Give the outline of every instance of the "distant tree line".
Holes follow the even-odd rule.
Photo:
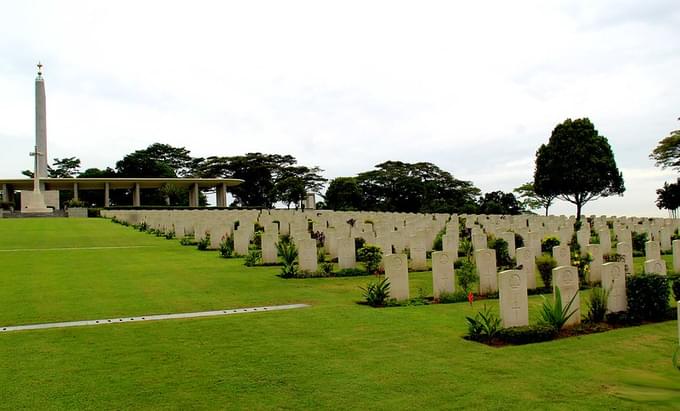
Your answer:
[[[623,194],[625,186],[607,139],[599,134],[588,118],[574,120],[568,119],[555,127],[547,144],[541,145],[536,153],[534,179],[518,187],[512,192],[495,191],[484,193],[471,182],[455,178],[452,174],[429,162],[408,163],[399,161],[387,161],[354,176],[342,176],[331,180],[317,207],[326,209],[432,213],[516,214],[541,209],[547,215],[555,198],[574,203],[579,218],[585,204],[597,198]],[[300,203],[309,191],[321,194],[327,180],[319,167],[300,165],[292,155],[252,153],[236,156],[193,157],[187,148],[155,143],[146,148],[132,152],[116,163],[114,168],[90,168],[80,173],[80,160],[74,157],[55,160],[49,171],[51,177],[104,178],[167,178],[186,177],[243,179],[245,183],[229,189],[234,199],[232,206],[273,208],[278,202],[290,206]],[[168,185],[160,190],[142,190],[142,203],[150,205],[188,205],[188,192]],[[675,131],[656,148],[652,155],[661,166],[680,169],[680,131]],[[674,210],[680,206],[680,181],[660,189],[657,205]],[[131,204],[132,190],[113,190],[110,201],[115,205]],[[91,204],[103,204],[103,193],[82,191],[79,198]],[[25,175],[32,176],[31,171],[23,171]],[[203,194],[199,202],[206,204]]]

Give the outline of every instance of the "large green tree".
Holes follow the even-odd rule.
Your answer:
[[[339,177],[330,181],[328,188],[324,196],[325,202],[324,207],[331,210],[346,211],[354,211],[362,209],[363,195],[356,178],[352,177]]]
[[[75,157],[68,158],[55,158],[52,166],[48,166],[48,171],[49,177],[54,178],[71,178],[77,175],[79,171],[81,160]]]
[[[672,218],[676,218],[678,208],[680,208],[680,178],[674,183],[669,184],[664,182],[664,186],[656,191],[658,196],[657,199],[656,204],[659,209],[664,209],[668,210]]]
[[[248,153],[242,156],[218,157],[209,157],[195,167],[195,173],[202,177],[219,177],[244,179],[244,183],[230,189],[235,199],[235,204],[241,206],[256,206],[269,208],[280,201],[289,205],[302,200],[307,192],[318,192],[326,180],[319,174],[323,171],[317,167],[310,167],[298,165],[295,157],[288,155],[253,153]]]
[[[412,212],[473,212],[477,211],[476,197],[480,194],[480,190],[473,186],[471,182],[455,179],[451,174],[428,162],[408,163],[397,161],[389,161],[376,165],[376,169],[358,174],[356,179],[363,195],[364,210]]]
[[[522,208],[528,211],[541,208],[545,209],[545,215],[547,216],[549,212],[549,208],[556,197],[553,195],[540,195],[535,192],[533,182],[527,182],[512,190],[519,195],[520,201]]]
[[[660,141],[650,155],[651,159],[655,160],[657,166],[664,168],[672,168],[680,172],[680,130],[675,130],[670,133],[670,135]]]
[[[183,147],[174,147],[166,144],[154,143],[146,148],[129,154],[116,163],[116,177],[145,178],[173,178],[191,175],[194,171],[196,165],[200,163],[203,159],[190,157],[190,151]],[[188,194],[183,190],[179,190],[174,187],[169,186],[159,190],[141,190],[142,204],[153,205],[188,205]],[[132,193],[129,191],[115,194],[115,201],[121,204],[129,203]],[[205,202],[205,196],[201,195],[199,200],[203,205]]]
[[[478,212],[481,214],[503,214],[516,215],[521,213],[522,207],[520,203],[512,193],[505,193],[501,191],[495,191],[493,192],[485,193],[483,197],[480,199]]]
[[[577,218],[581,217],[582,207],[590,201],[613,195],[622,195],[625,190],[623,178],[617,167],[613,153],[607,139],[599,134],[592,123],[588,118],[574,120],[568,119],[555,127],[547,144],[541,145],[536,154],[536,158],[534,178],[534,189],[537,194],[545,196],[554,196],[577,205]]]

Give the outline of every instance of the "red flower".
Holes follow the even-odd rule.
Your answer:
[[[469,292],[468,296],[468,300],[471,306],[472,306],[474,300],[474,296],[472,292]]]

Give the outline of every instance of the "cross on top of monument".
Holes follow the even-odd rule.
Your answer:
[[[38,73],[38,78],[43,78],[41,77],[42,75],[42,68],[43,66],[40,61],[39,61],[37,65],[38,69],[37,75]]]

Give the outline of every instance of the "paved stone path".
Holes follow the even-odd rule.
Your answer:
[[[42,329],[97,325],[114,324],[130,322],[153,321],[174,319],[219,316],[250,313],[286,310],[309,307],[307,304],[292,304],[288,305],[267,306],[259,307],[245,308],[200,312],[154,315],[105,319],[50,323],[0,327],[0,333],[5,332]]]

